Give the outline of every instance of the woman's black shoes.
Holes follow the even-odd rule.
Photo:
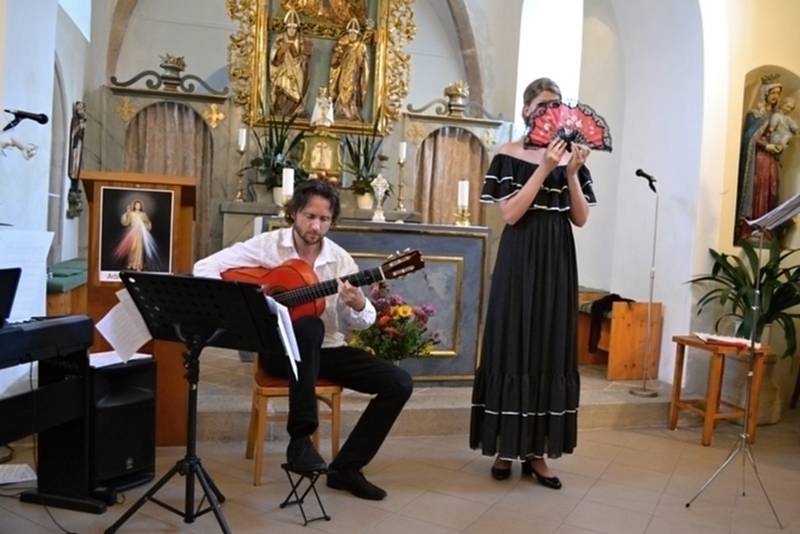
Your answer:
[[[526,460],[522,462],[522,475],[533,475],[539,483],[546,487],[553,489],[561,489],[562,484],[559,478],[555,476],[551,477],[545,477],[541,475],[532,467],[530,462]]]
[[[506,469],[496,467],[494,464],[491,468],[491,474],[494,479],[499,480],[505,480],[509,478],[511,474],[511,467],[505,468]]]

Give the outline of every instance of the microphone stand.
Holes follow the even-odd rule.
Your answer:
[[[652,398],[658,395],[657,391],[648,388],[647,382],[652,348],[652,313],[654,289],[656,249],[658,221],[659,199],[659,195],[654,184],[655,179],[647,176],[643,176],[648,180],[650,189],[655,193],[656,200],[653,233],[652,248],[649,283],[649,297],[647,311],[646,340],[642,382],[642,387],[634,387],[629,390],[629,393],[636,396]]]

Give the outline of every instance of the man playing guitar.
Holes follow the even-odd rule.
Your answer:
[[[320,318],[314,315],[294,319],[293,325],[301,360],[298,364],[298,380],[290,379],[287,462],[294,471],[308,471],[325,468],[325,462],[313,445],[310,437],[318,425],[314,388],[318,377],[330,379],[346,388],[374,395],[340,451],[328,467],[327,486],[345,490],[360,498],[378,500],[385,498],[386,492],[368,481],[361,471],[375,455],[412,392],[412,379],[407,372],[358,348],[347,346],[340,325],[356,330],[367,328],[376,318],[375,308],[359,288],[341,279],[358,271],[355,261],[345,250],[325,236],[340,213],[338,192],[325,181],[311,180],[299,185],[285,208],[291,227],[260,234],[242,243],[237,243],[197,262],[194,267],[195,276],[218,278],[227,270],[244,267],[276,267],[291,259],[300,259],[312,267],[319,280],[337,280],[339,292],[325,298],[325,308]],[[259,364],[271,375],[289,376],[287,358],[263,358],[259,354]]]

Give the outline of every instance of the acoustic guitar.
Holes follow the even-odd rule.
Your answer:
[[[277,301],[290,309],[290,315],[293,321],[305,316],[319,316],[325,311],[325,297],[338,293],[338,284],[336,279],[320,282],[311,266],[301,259],[291,259],[274,268],[256,267],[244,267],[231,269],[221,273],[222,279],[253,284],[263,287],[265,292]],[[385,280],[398,278],[424,268],[424,261],[419,250],[407,250],[388,257],[379,267],[362,271],[342,278],[357,287]]]

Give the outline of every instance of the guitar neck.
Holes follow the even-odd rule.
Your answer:
[[[278,302],[290,308],[299,305],[332,295],[338,292],[338,286],[337,279],[333,279],[327,281],[279,293],[271,296]],[[371,284],[378,281],[384,280],[385,278],[380,268],[374,268],[343,277],[343,279],[347,281],[353,286],[358,287]]]

